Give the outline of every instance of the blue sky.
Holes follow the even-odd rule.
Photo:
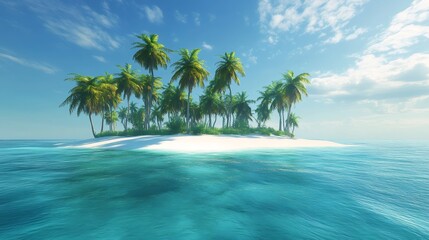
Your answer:
[[[282,73],[292,69],[295,73],[310,72],[312,84],[309,88],[309,96],[292,110],[301,116],[300,125],[296,132],[299,137],[340,140],[345,139],[429,139],[429,0],[406,1],[362,0],[329,0],[307,1],[292,0],[192,1],[127,1],[123,0],[87,1],[24,0],[20,1],[0,0],[0,26],[2,34],[0,42],[0,139],[19,138],[86,138],[91,136],[88,119],[84,116],[69,115],[67,108],[58,108],[59,104],[64,100],[73,84],[64,80],[70,72],[92,76],[118,72],[116,65],[130,63],[141,72],[146,72],[131,60],[135,50],[130,46],[137,40],[134,34],[158,34],[160,42],[170,49],[201,48],[200,58],[204,59],[208,69],[213,77],[216,63],[224,52],[235,51],[245,65],[246,77],[242,78],[240,86],[233,86],[233,92],[247,91],[250,98],[257,99],[259,90],[272,81],[280,79]],[[170,80],[172,68],[155,72],[166,83]],[[275,114],[269,124],[277,127]],[[177,55],[172,54],[172,63],[178,59]],[[195,97],[202,90],[195,90]]]

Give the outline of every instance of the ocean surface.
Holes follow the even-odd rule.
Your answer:
[[[0,239],[229,239],[429,239],[429,142],[355,142],[355,146],[340,148],[322,148],[255,151],[215,154],[185,154],[136,151],[63,149],[56,146],[60,141],[0,141]]]

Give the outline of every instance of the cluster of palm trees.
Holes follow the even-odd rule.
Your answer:
[[[239,76],[245,76],[242,64],[234,52],[224,54],[218,63],[214,78],[210,81],[198,103],[191,96],[193,89],[198,86],[203,87],[209,76],[203,61],[198,56],[200,49],[189,50],[183,49],[179,51],[180,59],[171,65],[174,69],[170,82],[164,87],[160,78],[155,76],[155,71],[159,68],[167,68],[170,61],[169,53],[175,52],[158,42],[158,35],[141,35],[137,36],[140,41],[133,43],[137,51],[132,58],[146,70],[149,74],[138,74],[129,63],[119,67],[120,72],[116,74],[107,74],[95,77],[73,74],[65,80],[75,81],[76,85],[70,90],[70,94],[60,106],[68,105],[70,113],[76,111],[78,116],[83,112],[89,116],[93,137],[97,135],[94,129],[93,116],[97,115],[101,116],[101,128],[100,132],[104,132],[104,122],[109,125],[109,131],[116,131],[116,123],[120,120],[126,132],[131,128],[143,131],[151,129],[162,130],[165,118],[169,120],[180,118],[186,115],[186,130],[189,134],[191,126],[200,124],[213,129],[218,118],[222,118],[222,128],[248,128],[251,120],[256,119],[258,126],[263,126],[270,117],[272,111],[277,110],[280,118],[279,131],[292,132],[297,125],[297,117],[291,111],[292,106],[301,100],[303,94],[307,95],[305,84],[309,83],[306,73],[296,76],[290,71],[283,76],[284,80],[272,83],[261,92],[260,103],[256,110],[257,116],[254,118],[250,107],[255,101],[249,100],[245,91],[233,95],[231,89],[232,82],[240,84]],[[143,101],[141,108],[130,100],[132,96]],[[122,100],[126,100],[126,107],[118,107]],[[287,110],[287,119],[283,116]],[[177,80],[178,84],[174,85]]]
[[[310,84],[308,73],[303,73],[295,76],[293,71],[289,71],[283,75],[282,80],[274,81],[269,85],[264,87],[264,91],[260,91],[260,96],[258,99],[260,102],[256,109],[258,126],[263,125],[270,117],[271,113],[275,110],[278,112],[279,120],[279,131],[284,131],[293,135],[295,128],[298,127],[298,116],[291,112],[293,105],[302,100],[302,95],[307,95],[306,84]],[[286,119],[285,118],[285,112],[287,112]]]

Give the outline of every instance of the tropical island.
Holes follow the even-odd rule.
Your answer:
[[[69,106],[70,114],[76,111],[77,115],[84,114],[88,115],[93,137],[120,136],[158,135],[166,135],[183,133],[196,135],[205,134],[217,135],[226,134],[247,135],[251,134],[283,136],[294,137],[294,131],[298,126],[299,117],[291,111],[293,106],[302,100],[302,96],[307,94],[306,85],[310,83],[308,73],[303,73],[296,75],[291,70],[284,73],[281,80],[273,82],[259,91],[260,96],[257,101],[249,99],[245,91],[233,94],[231,88],[232,83],[240,85],[240,77],[246,76],[241,62],[234,52],[225,53],[217,64],[213,79],[208,81],[210,74],[207,70],[203,60],[198,57],[200,49],[172,51],[158,41],[158,35],[154,34],[150,35],[143,34],[135,36],[139,39],[132,46],[137,50],[132,59],[148,72],[140,74],[128,63],[123,66],[118,66],[120,73],[97,76],[73,74],[65,80],[76,82],[75,86],[70,90],[70,94],[59,106]],[[164,87],[161,78],[155,76],[155,71],[159,68],[167,68],[170,61],[169,54],[180,54],[180,60],[171,64],[173,72],[168,84]],[[275,111],[279,119],[277,130],[265,125]],[[205,88],[203,94],[199,98],[199,102],[191,97],[192,90],[197,87]],[[94,128],[94,116],[99,116],[101,120],[101,129],[97,134]],[[142,106],[130,100],[132,96],[142,101]],[[116,129],[119,121],[123,126],[123,132]],[[250,105],[257,102],[257,107],[253,113]],[[250,127],[250,121],[256,121],[257,127]],[[104,127],[105,123],[110,128],[106,131]],[[127,106],[119,106],[123,101]]]

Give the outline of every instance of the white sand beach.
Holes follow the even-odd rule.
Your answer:
[[[181,152],[222,152],[246,150],[261,149],[274,149],[297,148],[320,147],[344,147],[345,145],[333,142],[320,140],[294,139],[287,137],[250,135],[252,136],[224,135],[215,136],[211,135],[190,136],[188,135],[170,135],[166,136],[147,136],[125,137],[105,137],[80,141],[66,144],[60,147],[73,148],[86,148],[109,149],[132,150],[155,150]]]

